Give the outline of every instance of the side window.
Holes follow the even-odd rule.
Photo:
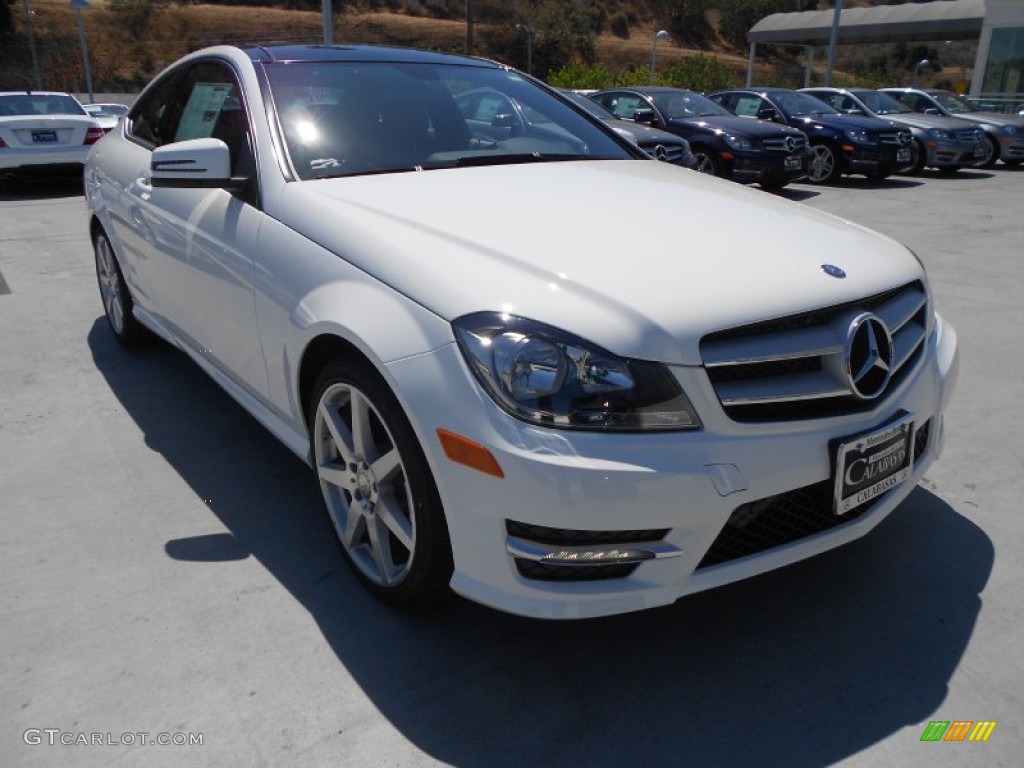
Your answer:
[[[638,110],[649,106],[638,97],[627,94],[623,94],[615,99],[608,105],[611,111],[618,117],[624,119],[633,120]]]
[[[223,140],[230,150],[233,173],[240,175],[253,175],[253,157],[250,144],[251,134],[239,87],[233,74],[227,66],[217,62],[203,62],[193,66],[181,83],[182,105],[179,119],[175,127],[174,142],[198,138],[215,138]]]
[[[744,116],[757,117],[759,110],[763,103],[759,97],[753,96],[743,96],[737,100],[734,106],[730,107],[737,115]]]
[[[729,93],[725,94],[719,94],[708,97],[727,109],[736,113],[736,105],[740,95],[733,93]]]
[[[129,135],[155,147],[172,142],[174,133],[169,124],[176,119],[178,86],[184,74],[184,70],[176,70],[157,82],[134,106],[127,117]]]
[[[917,94],[903,94],[907,98],[902,99],[907,106],[916,111],[922,112],[932,106],[925,98]]]

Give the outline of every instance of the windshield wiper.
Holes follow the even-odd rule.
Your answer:
[[[598,159],[590,156],[575,154],[562,154],[534,152],[532,153],[520,153],[475,155],[458,158],[455,162],[455,167],[466,167],[543,162]]]

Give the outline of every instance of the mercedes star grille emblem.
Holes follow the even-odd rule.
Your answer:
[[[654,153],[657,160],[662,161],[667,161],[667,151],[664,146],[659,144],[654,149]]]
[[[789,153],[795,151],[796,147],[796,139],[791,136],[785,138],[785,143],[786,149]]]
[[[868,311],[857,316],[851,323],[847,334],[845,354],[848,383],[854,395],[861,400],[873,400],[884,392],[892,376],[893,346],[891,335],[887,326],[879,317]]]

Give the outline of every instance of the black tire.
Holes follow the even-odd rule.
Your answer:
[[[842,175],[842,159],[834,146],[826,142],[819,142],[812,145],[813,157],[809,163],[807,179],[810,183],[817,185],[832,184],[839,180]]]
[[[927,150],[920,140],[915,139],[913,143],[914,149],[914,159],[912,167],[907,171],[910,173],[920,173],[924,170],[927,159]]]
[[[103,231],[98,231],[93,239],[94,253],[97,279],[105,315],[112,332],[119,343],[126,346],[137,345],[148,338],[147,330],[135,319],[133,312],[134,304],[112,245]]]
[[[721,162],[713,151],[706,147],[699,146],[692,148],[692,152],[696,161],[695,170],[702,173],[715,176],[721,176],[722,168]]]
[[[986,144],[986,153],[982,160],[977,163],[975,167],[984,168],[990,168],[996,163],[999,158],[1000,152],[999,142],[993,137],[987,133],[983,136]]]
[[[383,601],[404,607],[426,608],[448,594],[453,565],[450,541],[441,501],[424,453],[402,408],[384,380],[369,365],[335,361],[323,368],[315,383],[309,409],[311,454],[323,504],[335,529],[338,545],[356,576],[369,591]],[[353,430],[356,417],[365,428]]]

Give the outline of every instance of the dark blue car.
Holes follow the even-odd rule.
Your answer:
[[[813,153],[807,177],[810,182],[820,184],[836,182],[842,174],[863,174],[869,178],[882,179],[896,172],[908,170],[913,166],[913,137],[908,130],[886,120],[863,116],[847,115],[809,94],[781,88],[722,89],[708,97],[737,115],[768,120],[797,128],[808,136]]]
[[[664,87],[615,88],[595,93],[589,96],[621,119],[647,124],[675,134],[687,140],[697,161],[697,170],[743,183],[757,183],[766,188],[776,189],[806,176],[810,157],[806,137],[800,130],[763,121],[742,119],[705,97],[690,90]]]

